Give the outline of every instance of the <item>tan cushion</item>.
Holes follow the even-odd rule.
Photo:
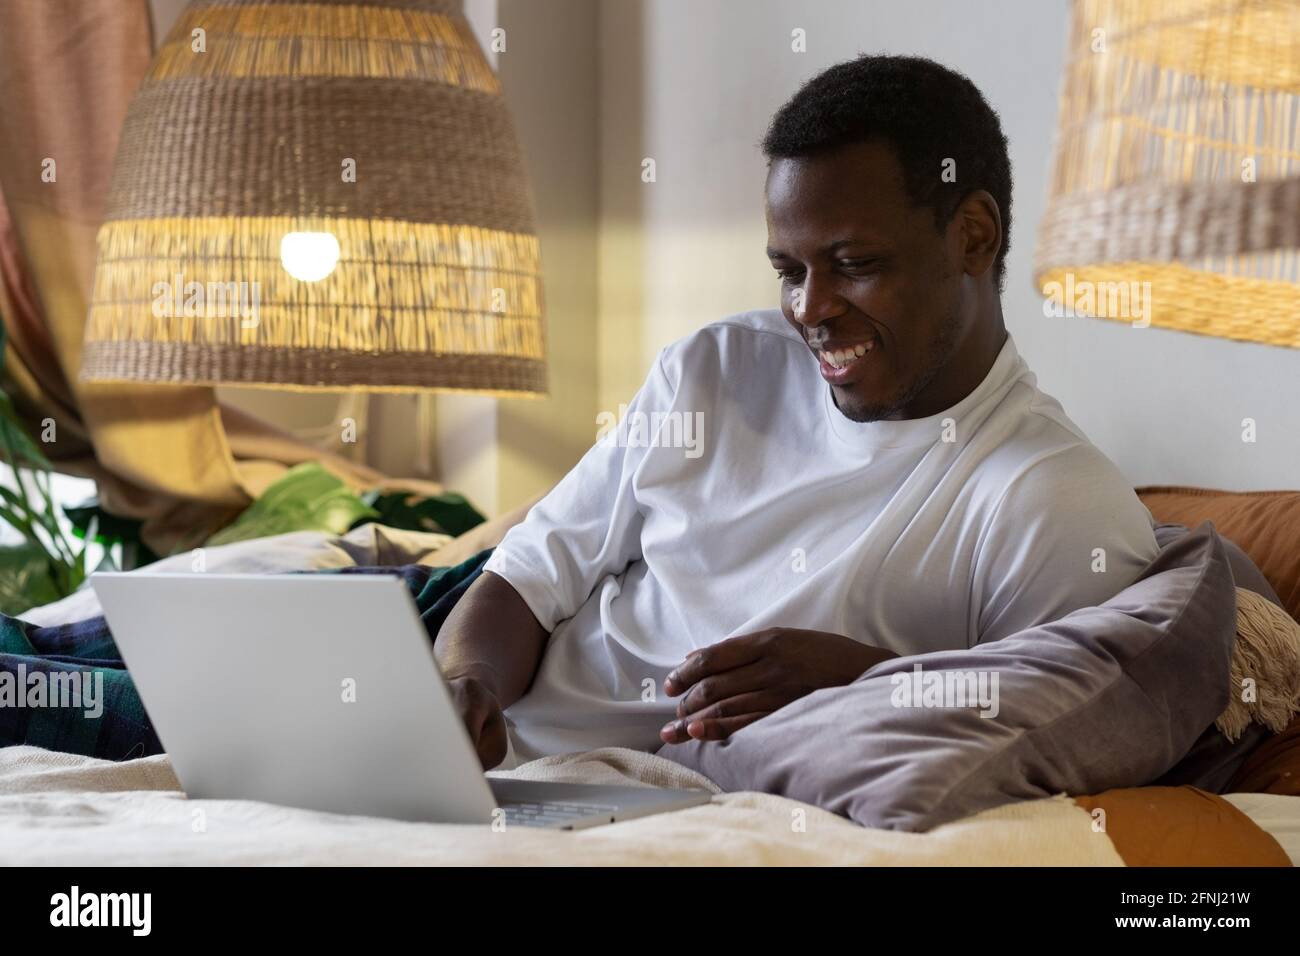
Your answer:
[[[1098,795],[1075,797],[1074,802],[1097,820],[1096,810],[1104,810],[1105,832],[1127,866],[1187,866],[1192,867],[1255,866],[1289,867],[1292,862],[1278,841],[1225,799],[1193,787],[1144,786],[1137,788],[1112,789]]]
[[[1193,528],[1206,520],[1211,521],[1219,533],[1239,546],[1262,572],[1292,616],[1300,621],[1300,491],[1233,492],[1191,487],[1151,486],[1137,489],[1139,496],[1157,521],[1177,523]]]

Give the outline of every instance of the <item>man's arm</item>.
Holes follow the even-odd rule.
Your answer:
[[[635,493],[634,476],[651,443],[632,439],[630,421],[672,409],[676,393],[659,360],[630,404],[627,418],[587,452],[575,467],[508,532],[485,564],[482,576],[468,589],[442,627],[435,644],[437,658],[485,767],[496,766],[507,752],[503,711],[526,693],[536,674],[550,632],[577,612],[605,577],[619,574],[641,557],[640,534],[643,519]]]
[[[1095,446],[1077,445],[1037,461],[1009,484],[986,532],[975,565],[972,598],[977,620],[977,643],[986,643],[1061,617],[1079,608],[1102,604],[1131,584],[1158,552],[1150,515],[1116,467]]]
[[[507,742],[503,711],[525,694],[536,672],[548,635],[518,592],[503,578],[486,570],[466,591],[444,623],[435,642],[435,654],[485,770],[498,765],[506,756]]]

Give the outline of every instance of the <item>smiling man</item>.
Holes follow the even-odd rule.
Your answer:
[[[780,277],[782,308],[739,315],[709,326],[663,350],[619,429],[600,441],[503,541],[438,635],[436,651],[485,765],[613,744],[644,749],[689,739],[721,739],[817,688],[847,684],[884,659],[989,642],[1109,598],[1129,584],[1157,552],[1150,516],[1118,471],[1038,386],[1004,326],[999,295],[1009,237],[1012,175],[998,118],[968,79],[926,59],[866,56],[831,68],[808,82],[776,115],[766,137],[768,258]],[[673,438],[674,415],[703,424],[694,457]],[[649,440],[626,421],[659,421]]]

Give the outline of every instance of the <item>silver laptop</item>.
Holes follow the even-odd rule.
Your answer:
[[[707,791],[535,782],[486,776],[436,663],[431,644],[404,582],[389,575],[297,575],[97,573],[90,577],[111,630],[185,793],[194,798],[250,799],[317,810],[428,822],[521,825],[576,829],[707,803]]]

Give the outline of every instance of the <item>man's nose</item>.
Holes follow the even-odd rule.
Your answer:
[[[808,273],[803,284],[792,291],[792,312],[796,320],[810,328],[817,326],[829,319],[843,313],[845,306],[844,302],[825,279],[815,277]]]

